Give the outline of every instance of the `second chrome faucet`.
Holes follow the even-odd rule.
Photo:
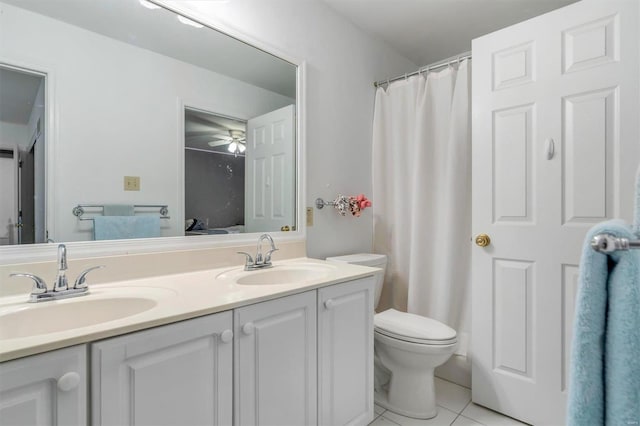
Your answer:
[[[238,254],[243,254],[246,258],[244,269],[246,271],[250,271],[260,269],[268,268],[273,266],[271,262],[271,257],[272,253],[278,250],[275,246],[275,244],[272,238],[269,234],[264,234],[260,236],[258,241],[255,259],[247,252],[238,252]],[[267,240],[270,244],[270,248],[264,256],[262,250],[262,244],[263,240]]]

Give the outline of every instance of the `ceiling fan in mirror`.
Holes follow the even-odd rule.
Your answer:
[[[245,132],[242,130],[233,129],[229,129],[227,134],[214,134],[213,136],[215,139],[207,143],[209,146],[214,147],[223,145],[228,144],[227,150],[232,153],[236,156],[245,152],[246,148],[246,143]]]

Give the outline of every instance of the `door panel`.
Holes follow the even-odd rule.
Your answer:
[[[81,345],[7,362],[0,364],[0,425],[6,426],[23,425],[37,426],[56,425],[81,425],[87,423],[87,374],[86,345]],[[61,377],[75,373],[77,381],[74,386],[59,388],[58,381]]]
[[[373,338],[374,290],[375,282],[374,278],[365,278],[356,281],[325,287],[318,290],[318,334],[319,396],[318,425],[365,425],[373,420]]]
[[[295,223],[295,176],[294,169],[295,158],[294,105],[285,107],[251,119],[247,123],[246,180],[247,186],[245,190],[245,232],[272,231],[278,231],[284,226],[292,227]]]
[[[229,425],[232,421],[232,343],[223,341],[220,336],[223,331],[232,329],[232,312],[224,312],[106,340],[92,345],[92,425],[154,425]]]
[[[317,423],[317,394],[316,309],[316,291],[303,293],[236,309],[234,313],[235,339],[235,375],[234,380],[235,408],[234,425],[309,425]]]
[[[473,249],[473,401],[533,424],[564,424],[568,366],[580,251],[586,231],[597,222],[618,217],[631,221],[634,178],[640,157],[638,126],[639,97],[638,82],[638,2],[623,0],[585,0],[480,38],[473,41],[473,234],[488,233],[492,242],[488,247]]]

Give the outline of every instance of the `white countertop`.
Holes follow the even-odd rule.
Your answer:
[[[242,267],[224,268],[109,283],[91,286],[88,295],[64,300],[34,303],[27,303],[27,295],[0,297],[0,336],[3,326],[8,326],[2,319],[3,314],[25,310],[35,311],[40,307],[117,297],[131,297],[151,295],[157,304],[153,308],[137,314],[118,319],[80,327],[73,327],[74,321],[81,322],[77,312],[62,318],[51,318],[51,321],[63,321],[69,325],[66,330],[15,338],[0,338],[0,362],[70,346],[95,341],[106,338],[227,310],[355,279],[382,273],[379,269],[307,258],[299,258],[275,262],[272,271],[282,267],[294,266],[304,270],[305,265],[327,265],[326,271],[320,278],[308,279],[291,284],[264,285],[240,285],[235,283],[237,276],[245,276],[254,272],[240,272]],[[33,320],[47,321],[46,316],[43,320],[34,311]],[[90,309],[82,315],[93,315]],[[64,306],[60,306],[59,312],[64,312]],[[28,313],[25,318],[30,318]]]

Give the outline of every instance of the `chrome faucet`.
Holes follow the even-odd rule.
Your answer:
[[[68,282],[66,277],[67,263],[66,247],[63,243],[58,246],[57,257],[57,262],[58,272],[54,282],[53,288],[52,292],[58,292],[68,290]]]
[[[65,245],[61,244],[58,246],[57,259],[57,264],[58,272],[52,289],[48,290],[47,286],[44,280],[34,274],[26,273],[11,273],[9,277],[25,277],[31,279],[34,283],[30,296],[29,302],[37,302],[75,297],[87,294],[89,289],[86,283],[86,275],[90,272],[96,269],[104,268],[104,265],[97,266],[89,268],[80,273],[72,288],[69,288],[66,276],[67,264],[67,253]]]
[[[237,253],[245,255],[246,259],[244,270],[247,271],[272,267],[271,258],[272,253],[278,250],[275,246],[275,244],[272,238],[269,234],[264,234],[259,237],[256,252],[255,261],[249,253],[243,252],[239,252]],[[263,240],[267,240],[270,244],[270,249],[263,257],[262,248],[262,244]]]

